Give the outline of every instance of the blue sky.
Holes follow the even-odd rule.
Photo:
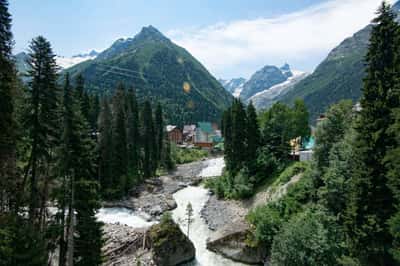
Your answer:
[[[56,53],[65,57],[95,49],[104,50],[117,38],[134,36],[144,26],[152,24],[177,43],[186,48],[196,57],[217,77],[229,78],[239,76],[247,77],[264,64],[282,64],[286,62],[301,70],[312,71],[328,52],[342,40],[367,24],[373,16],[373,12],[379,4],[380,0],[217,0],[188,1],[182,0],[107,0],[70,0],[66,1],[44,0],[12,0],[10,4],[10,10],[13,16],[13,30],[16,43],[15,52],[26,50],[30,39],[40,34],[50,40]]]

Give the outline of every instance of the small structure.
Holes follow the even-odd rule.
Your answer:
[[[195,132],[195,140],[194,142],[195,146],[205,148],[212,148],[213,146],[213,141],[212,137],[216,134],[214,134],[214,130],[211,123],[209,122],[199,122]]]
[[[172,125],[168,125],[167,124],[166,129],[168,136],[169,141],[170,141],[176,144],[182,144],[183,139],[183,135],[181,131],[177,126]]]
[[[196,125],[185,125],[183,129],[183,141],[187,143],[192,144],[194,142],[196,131]]]

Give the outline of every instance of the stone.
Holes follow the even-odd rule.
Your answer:
[[[207,241],[207,249],[222,255],[227,258],[240,262],[250,264],[258,264],[266,262],[266,254],[265,249],[258,247],[253,247],[246,244],[246,241],[250,228],[248,224],[244,222],[238,222],[236,223],[230,224],[216,231]]]

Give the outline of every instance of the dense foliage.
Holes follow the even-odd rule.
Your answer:
[[[399,187],[400,182],[399,169],[399,129],[400,85],[397,75],[400,65],[398,54],[400,50],[399,26],[388,4],[383,3],[373,24],[369,49],[365,60],[367,64],[360,110],[353,108],[351,101],[344,101],[331,107],[326,115],[326,119],[319,124],[316,131],[316,144],[313,160],[299,182],[291,185],[286,195],[250,212],[247,218],[254,228],[249,237],[249,244],[262,245],[270,256],[272,265],[400,265],[399,250]]]
[[[308,125],[308,113],[302,100],[297,100],[293,108],[277,102],[271,109],[257,116],[254,106],[250,103],[246,110],[240,100],[235,100],[230,108],[224,113],[222,123],[225,142],[225,154],[226,170],[223,176],[217,179],[208,181],[208,185],[219,197],[234,198],[245,198],[253,195],[257,186],[266,182],[282,170],[289,164],[290,160],[291,149],[290,140],[300,137],[303,141],[310,136],[310,129]]]
[[[28,82],[24,85],[17,76],[11,53],[12,46],[11,21],[7,0],[0,0],[0,210],[0,265],[48,265],[51,260],[61,266],[69,265],[90,266],[101,265],[103,261],[102,252],[103,241],[102,223],[97,221],[96,214],[102,199],[119,198],[128,195],[134,185],[155,175],[157,168],[170,168],[174,167],[170,154],[169,142],[165,139],[164,128],[164,114],[161,105],[158,105],[154,116],[149,101],[138,105],[134,89],[126,90],[121,82],[113,95],[107,95],[102,98],[89,92],[83,75],[77,75],[72,78],[67,72],[62,77],[62,87],[59,82],[59,71],[50,42],[40,35],[31,41],[26,61],[29,70],[26,78]]]

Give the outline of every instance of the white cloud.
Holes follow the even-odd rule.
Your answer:
[[[293,13],[271,18],[257,18],[250,20],[241,20],[222,23],[201,28],[171,30],[167,34],[173,41],[184,47],[203,63],[215,75],[219,77],[248,76],[258,68],[266,64],[281,64],[287,61],[299,68],[310,70],[333,48],[346,38],[350,36],[368,24],[382,0],[333,0]]]

